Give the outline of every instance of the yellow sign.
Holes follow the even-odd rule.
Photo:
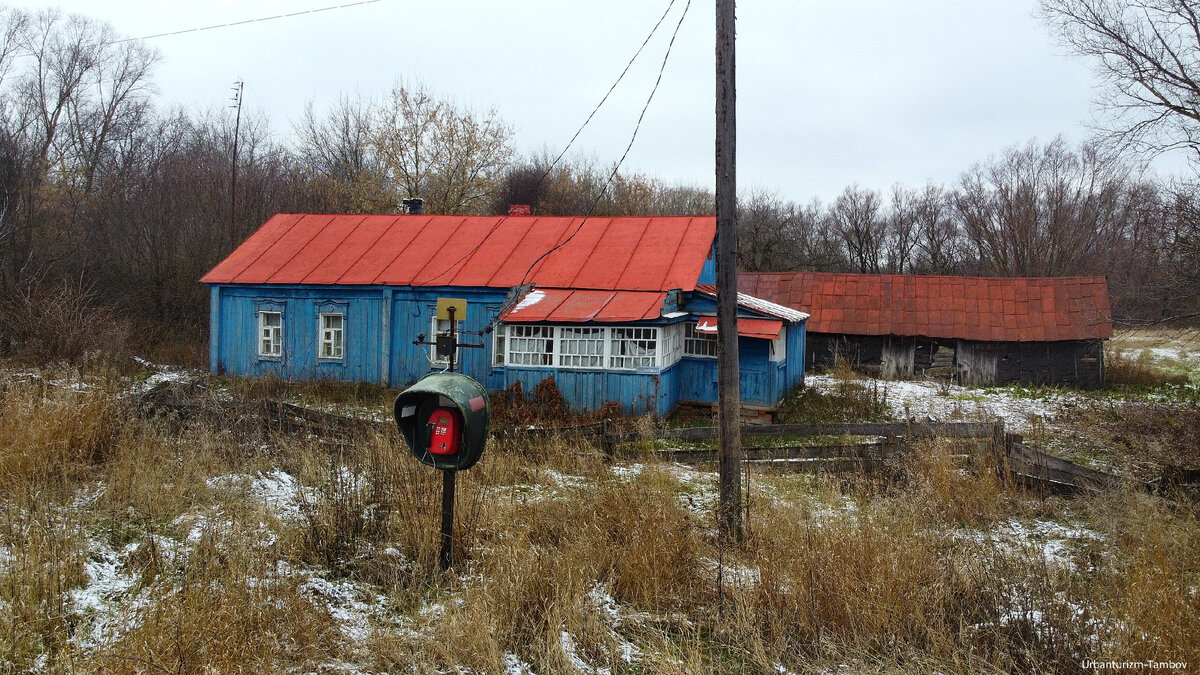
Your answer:
[[[440,320],[450,320],[449,309],[454,307],[455,319],[459,321],[466,321],[467,302],[465,299],[445,298],[438,298],[437,303],[436,318]]]

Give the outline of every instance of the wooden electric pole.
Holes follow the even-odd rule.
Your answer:
[[[718,527],[720,536],[726,541],[740,541],[742,534],[740,465],[741,458],[739,368],[737,311],[736,156],[735,7],[735,0],[716,0],[716,205],[717,217],[716,252],[718,347],[718,370],[719,488]]]
[[[236,225],[236,200],[238,157],[238,149],[240,130],[240,117],[242,105],[244,82],[240,80],[233,84],[233,95],[231,99],[231,106],[236,108],[235,132],[233,142],[231,173],[230,210],[230,228],[229,232],[231,252],[237,247]]]

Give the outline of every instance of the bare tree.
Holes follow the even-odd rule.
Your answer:
[[[1200,20],[1195,0],[1041,0],[1041,11],[1044,19],[1068,46],[1093,62],[1103,82],[1099,103],[1113,115],[1113,121],[1103,128],[1108,138],[1122,148],[1130,148],[1152,154],[1179,148],[1191,150],[1193,160],[1200,160]]]
[[[916,223],[915,256],[912,271],[929,274],[951,274],[960,271],[962,262],[962,233],[958,222],[955,218],[948,197],[942,187],[929,184],[916,196],[914,215]]]
[[[886,270],[892,273],[903,274],[910,271],[913,254],[917,239],[917,214],[919,203],[919,197],[916,190],[895,184],[890,193],[890,210],[887,220],[886,247]]]
[[[878,192],[854,185],[845,189],[829,209],[829,216],[832,227],[842,240],[851,265],[859,272],[877,274],[883,271],[886,223],[881,217],[881,199]]]
[[[317,117],[310,102],[301,120],[296,126],[298,160],[315,178],[315,187],[328,198],[330,210],[348,212],[389,212],[398,209],[402,197],[389,182],[375,143],[376,138],[377,108],[370,100],[342,96],[323,117]]]
[[[1122,236],[1126,218],[1128,179],[1127,169],[1119,163],[1104,160],[1090,145],[1073,152],[1060,137],[1043,146],[1033,143],[1008,149],[998,158],[972,168],[963,175],[954,203],[984,273],[1017,276],[1054,276],[1087,273],[1104,268],[1103,261]]]
[[[443,213],[481,213],[488,209],[490,198],[498,191],[498,182],[513,153],[511,128],[502,122],[494,109],[481,116],[438,98],[424,86],[410,87],[396,85],[380,110],[380,119],[376,127],[375,142],[380,159],[400,191],[409,196],[425,198],[427,211]]]

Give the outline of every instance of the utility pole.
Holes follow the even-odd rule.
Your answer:
[[[244,82],[240,80],[234,83],[230,107],[236,108],[235,131],[233,146],[233,155],[231,171],[231,190],[230,197],[231,201],[230,214],[230,252],[237,247],[236,226],[236,193],[238,158],[238,146],[240,131],[240,116],[242,105]]]
[[[716,139],[715,144],[717,225],[716,230],[716,272],[717,280],[719,480],[718,530],[723,541],[740,541],[742,536],[741,492],[740,385],[737,312],[736,151],[735,8],[735,0],[716,0]]]

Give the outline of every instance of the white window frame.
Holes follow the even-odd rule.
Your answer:
[[[662,370],[679,361],[683,354],[683,324],[675,324],[656,326],[621,326],[514,324],[498,324],[493,340],[493,366],[502,366],[583,370],[604,370],[635,371],[647,369]]]
[[[279,309],[258,310],[257,333],[257,350],[259,358],[272,359],[282,358],[283,346],[283,311]],[[268,316],[276,317],[277,323],[268,326],[267,321]]]
[[[557,326],[555,330],[555,363],[561,368],[596,370],[604,370],[609,336],[607,327],[585,326]]]
[[[341,361],[345,359],[345,314],[341,312],[319,312],[318,317],[318,359],[324,361]],[[328,325],[329,321],[335,318],[337,319],[337,327]]]
[[[450,328],[450,323],[448,319],[438,319],[435,314],[431,319],[431,336],[430,341],[436,343],[437,337],[440,333],[448,332]],[[436,344],[430,345],[429,361],[436,366],[449,366],[449,357],[439,358],[437,355]],[[456,318],[455,321],[456,325],[455,328],[456,336],[461,334],[463,321],[464,320]],[[454,358],[456,364],[461,364],[461,356],[459,348],[455,347]]]
[[[683,349],[683,324],[678,323],[662,326],[661,355],[659,362],[659,368],[666,368],[681,360]]]
[[[696,322],[684,324],[684,345],[683,352],[686,356],[702,358],[717,358],[718,336],[714,333],[705,333],[698,331]]]
[[[555,327],[542,325],[520,324],[510,324],[507,336],[507,348],[506,361],[507,365],[538,367],[553,367],[555,363]]]
[[[658,368],[661,358],[660,327],[614,327],[609,329],[609,368],[615,370],[636,370],[640,368]],[[647,343],[649,343],[649,353],[645,353]]]
[[[493,328],[492,341],[492,365],[496,367],[504,367],[506,364],[507,352],[507,324],[499,323]]]

